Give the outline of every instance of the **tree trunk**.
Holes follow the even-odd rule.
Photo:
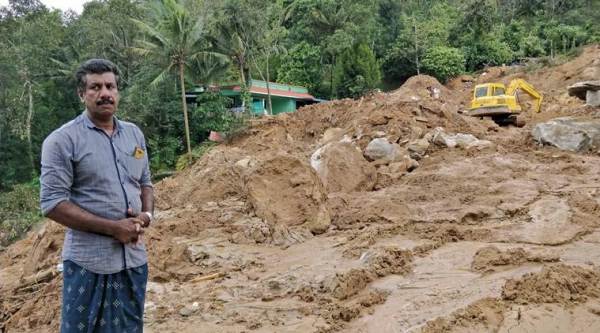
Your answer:
[[[270,88],[270,80],[269,61],[269,57],[267,54],[266,61],[266,82],[268,102],[267,106],[269,115],[273,115],[272,104]]]
[[[272,115],[273,115],[272,111],[271,102],[270,83],[269,85],[270,80],[269,73],[269,57],[270,59],[269,53],[265,55],[267,61],[266,76],[260,68],[257,62],[255,57],[253,55],[251,58],[253,61],[255,67],[259,73],[260,76],[263,81],[265,81],[267,90],[267,114]],[[264,104],[263,106],[263,111],[264,109]]]
[[[28,143],[28,154],[30,162],[32,169],[32,176],[36,177],[36,171],[35,173],[36,168],[33,156],[32,138],[31,133],[31,126],[33,115],[33,111],[34,107],[33,103],[32,86],[32,82],[27,82],[28,88],[28,112],[26,120],[26,135]]]
[[[189,128],[188,113],[186,99],[185,94],[184,71],[184,64],[179,62],[179,72],[181,88],[182,106],[183,106],[184,122],[186,139],[188,158],[188,163],[191,163],[192,159],[191,145],[190,140],[190,133]]]
[[[332,54],[332,60],[330,74],[330,99],[333,100],[334,98],[334,75],[335,63],[336,59],[334,54]]]
[[[420,74],[419,55],[418,46],[417,27],[416,22],[413,17],[413,25],[415,46],[415,55],[416,67],[417,75],[421,75]]]
[[[244,65],[242,61],[239,61],[240,79],[240,95],[242,102],[242,106],[244,109],[244,113],[251,115],[251,103],[249,103],[248,98],[249,93],[244,70]]]

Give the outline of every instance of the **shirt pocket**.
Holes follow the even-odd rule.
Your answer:
[[[122,166],[126,171],[127,175],[137,182],[139,182],[141,178],[145,162],[145,159],[142,158],[138,159],[134,157],[130,156],[126,156],[126,157],[122,159]]]
[[[128,149],[123,149],[122,147],[118,147],[121,156],[118,161],[122,169],[125,171],[126,175],[137,183],[140,181],[145,166],[146,160],[146,150],[138,146],[133,146]],[[136,155],[136,153],[139,149],[142,153],[138,152]]]

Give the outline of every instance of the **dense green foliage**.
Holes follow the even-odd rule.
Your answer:
[[[291,47],[288,53],[282,56],[277,78],[278,81],[306,87],[310,91],[315,91],[318,87],[321,76],[320,65],[320,51],[318,47],[311,45],[304,41],[302,41]]]
[[[42,218],[38,208],[39,202],[38,189],[39,185],[35,183],[17,184],[11,191],[0,193],[0,245],[3,245],[19,237],[24,232]]]
[[[196,109],[185,110],[182,99],[185,89],[240,81],[245,105],[250,106],[247,82],[253,78],[306,86],[314,96],[327,99],[360,96],[376,88],[395,88],[412,75],[424,72],[444,81],[465,71],[475,71],[487,66],[517,62],[527,57],[554,57],[566,54],[583,45],[600,42],[600,1],[590,0],[481,1],[477,0],[218,0],[93,0],[85,4],[82,14],[48,9],[37,0],[10,0],[8,6],[0,9],[0,192],[24,193],[18,184],[29,183],[39,174],[40,148],[44,138],[54,129],[83,111],[75,93],[74,71],[81,62],[92,57],[105,57],[115,62],[122,70],[120,118],[134,122],[141,127],[147,138],[154,172],[173,170],[190,142],[192,153],[206,139],[209,130],[229,131],[239,127],[239,121],[226,111],[227,101],[211,94],[201,98]],[[186,114],[189,118],[190,135],[186,140]]]
[[[341,54],[337,61],[335,69],[334,80],[337,96],[348,97],[358,97],[367,93],[376,88],[380,80],[380,74],[379,65],[374,54],[366,44],[360,44],[353,48],[344,50]]]
[[[225,133],[236,127],[239,117],[227,110],[232,105],[232,100],[215,92],[208,92],[201,95],[197,100],[198,106],[194,109],[191,122],[193,130],[193,137],[197,143],[204,141],[208,138],[210,131],[224,132]]]
[[[428,49],[424,55],[422,64],[424,72],[432,75],[444,83],[448,78],[456,76],[464,72],[465,70],[465,57],[460,49],[442,46],[439,46]]]

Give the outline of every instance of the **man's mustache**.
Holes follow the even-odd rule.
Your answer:
[[[114,100],[113,100],[109,98],[105,99],[102,99],[96,102],[97,105],[99,106],[107,104],[113,105],[114,104]]]

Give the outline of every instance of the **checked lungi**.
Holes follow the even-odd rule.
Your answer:
[[[139,267],[126,269],[114,274],[99,274],[91,272],[67,259],[63,264],[63,274],[64,278],[61,326],[61,333],[143,333],[143,320],[144,302],[148,271],[147,264]]]

